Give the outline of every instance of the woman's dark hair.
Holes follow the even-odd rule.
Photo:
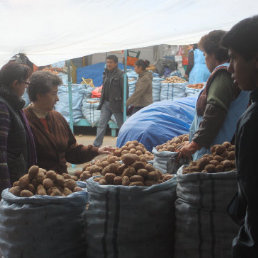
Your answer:
[[[11,61],[9,62],[1,68],[0,73],[0,83],[2,87],[6,87],[10,88],[10,87],[15,80],[19,81],[17,82],[22,82],[27,80],[31,74],[32,71],[31,70],[27,65],[21,64],[18,63],[14,61]]]
[[[150,62],[148,60],[144,60],[140,59],[136,61],[135,64],[136,66],[141,67],[142,67],[143,71],[144,70],[150,65]]]
[[[34,72],[30,78],[30,83],[28,87],[28,94],[31,101],[36,101],[37,99],[37,94],[41,94],[43,95],[51,91],[53,87],[58,86],[61,84],[62,84],[62,80],[56,75],[48,71],[36,71],[38,72]]]
[[[256,53],[258,53],[258,15],[242,20],[232,27],[230,31],[226,33],[222,40],[222,45],[226,47],[226,48],[230,48],[238,53],[248,60],[249,59]]]
[[[118,63],[118,59],[116,55],[109,55],[109,57],[108,55],[106,59],[112,60],[116,63]]]
[[[221,41],[226,32],[222,30],[214,30],[209,33],[201,38],[200,42],[198,44],[199,48],[205,52],[206,53],[210,55],[214,54],[216,59],[221,62],[226,61],[229,59],[228,52],[228,50],[224,47],[221,45]]]

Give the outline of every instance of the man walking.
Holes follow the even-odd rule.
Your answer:
[[[123,123],[123,94],[124,82],[123,73],[118,67],[118,60],[117,56],[113,55],[109,55],[106,59],[106,68],[103,74],[103,85],[100,103],[98,110],[101,110],[100,120],[98,125],[96,138],[93,144],[94,146],[98,147],[102,145],[103,140],[106,130],[109,121],[112,115],[114,114],[119,130]]]

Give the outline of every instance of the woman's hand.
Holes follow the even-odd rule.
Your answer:
[[[115,148],[111,146],[104,146],[100,148],[99,147],[98,152],[100,154],[110,154],[114,152]]]
[[[175,151],[179,153],[178,156],[178,158],[183,157],[191,158],[192,154],[193,154],[199,149],[200,149],[199,145],[196,142],[192,141],[193,142],[189,142],[183,145],[181,148],[181,146]]]

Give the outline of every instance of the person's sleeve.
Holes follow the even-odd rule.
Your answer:
[[[11,183],[10,180],[10,176],[8,168],[7,159],[7,148],[8,136],[8,132],[10,128],[10,119],[9,112],[7,108],[4,104],[0,104],[0,196],[3,189],[10,187]]]
[[[191,50],[188,54],[188,63],[187,68],[185,73],[188,77],[194,65],[194,52],[192,51]]]
[[[128,106],[131,105],[137,100],[143,96],[148,88],[152,82],[149,78],[142,78],[140,83],[136,86],[135,91],[130,97],[127,101],[126,105]]]
[[[239,152],[237,156],[238,157],[237,164],[238,166],[239,180],[240,187],[245,200],[247,200],[247,205],[249,212],[249,216],[248,225],[253,233],[252,235],[256,243],[258,240],[258,223],[257,216],[258,210],[257,206],[258,194],[258,167],[257,156],[258,136],[257,131],[258,133],[258,116],[256,112],[256,116],[251,120],[242,128],[240,136],[237,140],[238,140]]]
[[[98,148],[91,145],[86,146],[82,145],[79,145],[76,140],[67,122],[63,118],[64,128],[64,129],[68,131],[69,138],[68,143],[68,147],[65,153],[65,157],[68,162],[76,164],[79,164],[87,162],[91,160],[98,155]]]
[[[192,139],[201,147],[209,148],[212,143],[218,134],[225,120],[229,107],[231,103],[235,98],[235,94],[233,82],[229,74],[225,72],[222,72],[216,76],[211,85],[209,90],[207,100],[207,104],[204,113],[202,122],[200,123],[199,128]]]

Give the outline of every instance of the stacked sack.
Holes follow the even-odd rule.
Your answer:
[[[96,126],[100,119],[101,110],[97,110],[97,109],[99,105],[99,99],[97,98],[84,98],[82,104],[82,112],[85,119],[89,122],[92,127]]]
[[[176,173],[179,167],[187,162],[188,161],[182,158],[180,159],[177,158],[178,154],[178,152],[176,152],[177,148],[183,145],[185,141],[186,142],[189,141],[189,137],[188,133],[183,135],[177,136],[163,144],[155,147],[152,152],[154,155],[154,159],[153,163],[154,167],[160,170],[161,172],[166,173]]]
[[[72,92],[72,102],[73,120],[75,123],[81,121],[79,120],[83,118],[82,109],[82,103],[84,98],[90,95],[90,93],[92,89],[92,87],[88,85],[76,84],[72,84],[71,88]],[[70,121],[69,102],[69,89],[67,85],[63,85],[58,87],[58,96],[59,100],[56,104],[55,106],[55,110],[62,114],[67,121],[68,122]]]
[[[152,92],[153,102],[160,101],[160,97],[161,85],[161,81],[164,80],[158,77],[153,77],[152,86]]]
[[[186,96],[185,89],[186,91],[187,82],[183,79],[179,77],[175,76],[167,78],[165,78],[167,79],[161,82],[160,100],[173,100],[176,98],[181,98]]]
[[[176,177],[171,175],[163,175],[149,164],[140,160],[139,156],[135,154],[124,154],[122,157],[122,163],[118,161],[107,165],[102,163],[103,168],[101,177],[91,178],[86,181],[87,189],[89,193],[90,197],[89,207],[86,213],[87,255],[88,258],[102,257],[141,258],[154,258],[158,257],[167,258],[171,258],[173,254],[174,228],[174,207],[176,184]]]
[[[135,92],[135,85],[137,81],[138,77],[138,75],[135,71],[131,70],[128,70],[127,75],[128,79],[129,97]]]
[[[20,257],[33,258],[46,258],[53,257],[60,258],[85,257],[86,249],[84,230],[84,219],[87,200],[87,192],[82,190],[68,174],[61,175],[57,174],[53,171],[47,171],[36,166],[32,166],[27,173],[17,181],[16,181],[11,189],[5,189],[2,193],[2,199],[0,203],[0,248],[4,257],[9,257],[16,258]]]
[[[191,84],[187,85],[186,89],[186,93],[187,97],[198,95],[205,86],[204,85],[206,84],[202,83],[197,83],[199,84]]]
[[[228,142],[226,142],[221,145],[214,145],[211,149],[211,154],[205,154],[201,159],[191,162],[188,166],[180,168],[177,174],[177,179],[178,183],[177,187],[176,214],[176,228],[175,258],[188,257],[196,258],[203,257],[207,258],[220,257],[226,258],[232,256],[231,251],[232,241],[238,231],[238,227],[231,219],[227,213],[227,208],[234,195],[237,191],[237,174],[235,170],[234,149],[236,147]]]

